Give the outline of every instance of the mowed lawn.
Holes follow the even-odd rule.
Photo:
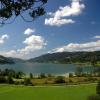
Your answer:
[[[91,94],[95,94],[95,89],[96,85],[88,85],[72,86],[57,86],[53,87],[55,86],[39,87],[34,87],[20,86],[16,86],[4,85],[0,85],[0,100],[86,100],[87,96]]]

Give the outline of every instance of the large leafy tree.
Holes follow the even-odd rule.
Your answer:
[[[21,16],[23,20],[28,22],[32,21],[36,18],[45,14],[44,4],[47,3],[47,0],[0,0],[0,24],[2,25],[4,24],[13,22],[17,16]],[[23,13],[25,12],[29,14],[28,15],[32,18],[31,20],[27,20],[24,15]]]

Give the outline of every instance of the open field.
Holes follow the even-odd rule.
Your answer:
[[[86,100],[87,96],[91,94],[95,94],[95,86],[97,86],[92,84],[90,85],[86,84],[88,85],[71,86],[43,86],[35,87],[19,86],[4,85],[0,85],[0,100],[81,100],[79,99],[83,100]]]

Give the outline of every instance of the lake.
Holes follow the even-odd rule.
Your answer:
[[[27,74],[32,73],[35,75],[37,75],[41,73],[49,74],[58,75],[64,75],[68,73],[72,73],[75,72],[77,65],[73,64],[58,64],[44,63],[33,63],[25,62],[27,63],[22,63],[10,64],[12,65],[8,64],[0,65],[0,69],[5,70],[3,69],[9,68],[7,69],[12,69],[16,71],[21,71]],[[89,72],[93,70],[93,67],[92,67],[86,66],[88,67],[84,67],[83,69],[85,72]]]

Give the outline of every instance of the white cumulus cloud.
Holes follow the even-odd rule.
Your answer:
[[[49,53],[62,52],[67,51],[65,52],[70,52],[83,51],[99,51],[100,49],[100,40],[97,41],[84,43],[69,43],[68,45],[57,48],[53,49],[54,50],[49,51]]]
[[[0,51],[0,55],[3,55],[7,57],[11,57],[24,58],[24,59],[28,57],[27,56],[31,53],[35,53],[33,52],[43,49],[46,44],[46,43],[45,39],[41,36],[36,35],[32,35],[28,37],[22,42],[26,45],[26,46],[22,48],[16,50],[4,51]]]
[[[10,37],[6,34],[5,34],[1,36],[0,39],[0,44],[2,44]]]
[[[54,13],[50,12],[47,14],[51,17],[50,18],[46,18],[45,21],[45,25],[58,26],[60,26],[64,24],[71,24],[76,22],[74,20],[70,18],[66,18],[66,17],[77,16],[82,13],[82,12],[85,7],[85,6],[82,2],[81,4],[81,0],[71,0],[71,5],[68,6],[68,5],[64,7],[59,7],[59,9],[55,12]]]
[[[35,32],[35,29],[27,28],[24,32],[25,35],[29,35]]]
[[[42,49],[46,44],[46,43],[43,37],[42,36],[32,35],[30,36],[29,37],[25,39],[26,40],[22,42],[27,45],[25,46],[26,47],[18,50],[17,51],[23,54],[27,54],[31,52],[35,52],[34,51]]]

